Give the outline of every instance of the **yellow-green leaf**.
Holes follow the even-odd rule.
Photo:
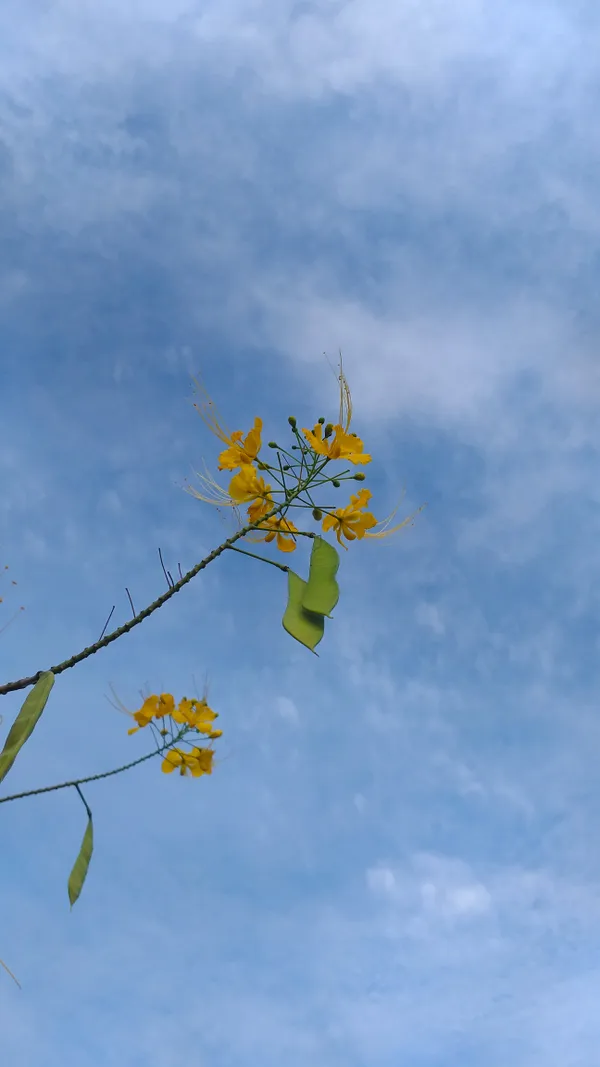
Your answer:
[[[24,702],[10,730],[4,746],[0,755],[0,781],[2,781],[12,766],[18,753],[33,731],[44,709],[54,682],[54,676],[52,672],[43,672]]]
[[[314,539],[310,562],[309,576],[302,602],[303,607],[308,611],[328,616],[339,600],[339,587],[335,577],[339,567],[339,555],[335,547],[320,537]]]
[[[324,616],[307,610],[303,606],[303,598],[307,584],[302,578],[290,570],[288,574],[288,601],[285,613],[282,620],[284,629],[295,639],[314,652],[316,646],[323,637],[324,629]]]
[[[72,870],[68,882],[68,892],[71,908],[77,900],[80,894],[87,875],[93,849],[93,822],[90,814],[79,853]]]

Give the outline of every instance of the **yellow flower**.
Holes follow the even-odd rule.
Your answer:
[[[170,749],[165,755],[161,768],[164,773],[171,773],[178,768],[182,777],[190,773],[193,778],[212,773],[212,763],[214,755],[212,749],[202,749],[194,747],[189,753],[177,748]]]
[[[231,480],[229,488],[229,496],[236,504],[243,503],[250,503],[256,500],[267,502],[270,498],[271,486],[266,484],[262,476],[258,476],[254,467],[247,463]]]
[[[318,422],[312,431],[306,429],[302,431],[311,447],[317,454],[325,456],[332,460],[345,459],[354,464],[368,464],[371,460],[371,456],[363,453],[363,443],[356,435],[347,433],[341,424],[337,424],[334,428],[336,436],[330,439],[323,438],[323,426]]]
[[[363,489],[357,494],[351,496],[351,503],[346,507],[329,514],[323,519],[323,532],[335,529],[338,542],[345,548],[341,539],[343,535],[347,540],[362,539],[368,530],[377,525],[377,521],[371,513],[364,511],[372,494],[368,489]]]
[[[249,432],[242,444],[243,431],[235,431],[231,436],[228,443],[229,447],[219,455],[218,470],[234,470],[247,464],[251,464],[255,461],[261,446],[262,419],[255,417],[254,426]]]
[[[146,698],[141,708],[132,715],[138,725],[127,731],[129,735],[148,725],[154,719],[159,719],[168,714],[173,714],[174,708],[174,700],[171,694],[162,694],[159,696],[154,694]]]
[[[274,506],[274,501],[268,492],[264,497],[256,500],[247,508],[248,517],[251,523],[257,522],[260,518],[268,513]],[[271,489],[268,485],[266,488]]]
[[[293,534],[298,532],[297,527],[289,520],[284,517],[276,516],[272,516],[258,527],[259,530],[269,529],[269,532],[261,540],[268,542],[272,542],[277,536],[277,546],[281,551],[289,553],[295,550],[296,544]]]
[[[172,715],[173,720],[178,723],[187,725],[201,733],[210,734],[213,729],[213,723],[218,714],[208,707],[205,700],[189,700],[184,697]]]

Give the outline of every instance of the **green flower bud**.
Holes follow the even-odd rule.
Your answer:
[[[292,450],[298,450],[300,446],[296,445],[293,445],[291,446]]]
[[[360,472],[359,472],[353,476],[354,480],[360,481],[364,481],[366,477],[364,473]]]
[[[333,425],[329,422],[325,427],[324,433],[324,437],[325,439],[331,436],[333,432]]]
[[[291,427],[295,428],[297,424],[297,419],[293,416],[288,416],[288,421]]]
[[[290,466],[291,465],[284,465],[282,469],[284,470],[282,471],[287,471],[291,469]]]
[[[276,442],[273,441],[268,443],[268,447],[275,449],[279,447],[278,446]]]
[[[321,425],[325,423],[325,419],[324,417],[320,417],[317,421]]]
[[[312,512],[313,517],[316,521],[320,521],[321,520],[323,516],[323,512],[318,508],[314,508]]]
[[[333,486],[337,488],[340,487],[340,481],[336,479],[333,479],[331,483]]]

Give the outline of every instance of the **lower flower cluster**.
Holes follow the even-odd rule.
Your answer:
[[[146,698],[140,709],[131,714],[137,725],[131,728],[127,733],[132,734],[149,725],[162,738],[158,748],[165,753],[161,768],[164,773],[171,773],[177,769],[182,776],[189,775],[196,777],[212,773],[214,751],[212,747],[199,747],[186,740],[188,733],[198,733],[213,741],[222,736],[222,730],[214,728],[214,722],[218,715],[208,705],[205,699],[189,699],[185,696],[176,706],[172,694],[164,693],[160,695],[153,694]],[[188,751],[178,746],[177,741],[192,746]]]

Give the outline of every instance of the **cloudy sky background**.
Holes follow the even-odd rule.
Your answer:
[[[195,782],[162,775],[156,762],[85,790],[95,818],[96,848],[84,893],[70,914],[65,884],[85,826],[85,812],[70,790],[1,807],[1,956],[18,975],[22,990],[1,974],[0,1020],[6,1064],[33,1067],[128,1065],[218,1067],[455,1067],[589,1067],[600,1041],[600,913],[598,645],[599,586],[598,135],[600,13],[586,0],[426,0],[333,2],[144,0],[5,0],[0,10],[0,486],[2,624],[25,605],[0,638],[1,675],[8,680],[54,664],[98,638],[113,603],[118,624],[129,616],[126,585],[138,610],[165,589],[157,548],[172,571],[191,567],[230,531],[215,512],[183,493],[182,484],[218,451],[192,407],[190,376],[199,371],[232,428],[263,416],[266,440],[286,435],[289,412],[305,425],[337,411],[336,383],[326,360],[342,349],[355,403],[355,426],[375,458],[368,472],[375,513],[386,515],[406,485],[405,510],[429,502],[414,528],[388,542],[356,544],[341,560],[340,601],[316,659],[281,629],[286,579],[272,568],[232,555],[222,558],[131,634],[57,680],[43,721],[3,785],[3,794],[111,768],[146,751],[146,742],[107,701],[111,686],[133,707],[141,687],[188,695],[208,680],[224,734],[215,775]],[[2,738],[23,697],[17,693],[1,699]]]

